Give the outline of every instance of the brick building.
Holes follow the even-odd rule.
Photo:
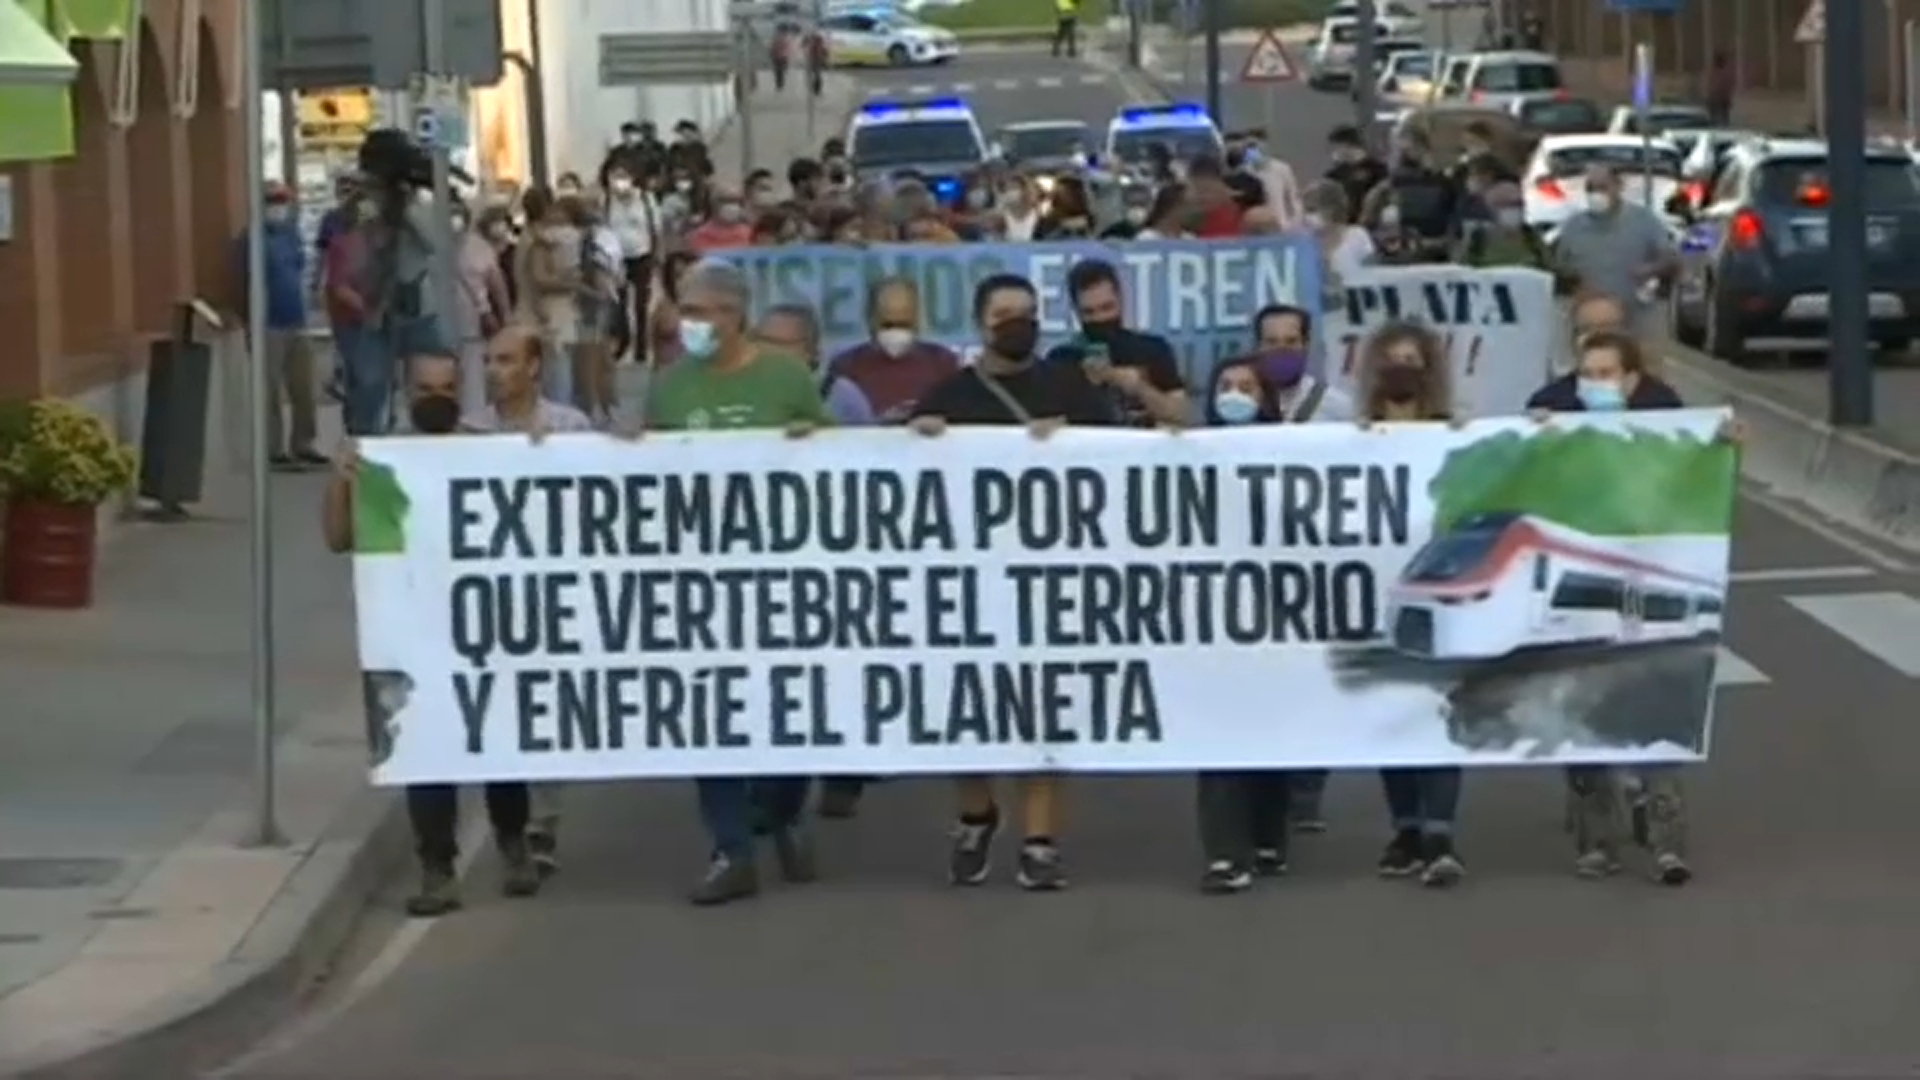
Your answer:
[[[1677,14],[1615,14],[1600,0],[1531,0],[1546,22],[1549,50],[1570,57],[1618,59],[1624,71],[1638,42],[1651,42],[1662,74],[1680,77],[1682,86],[1695,85],[1715,52],[1726,50],[1734,59],[1741,87],[1804,96],[1810,110],[1818,100],[1819,66],[1818,50],[1795,42],[1796,31],[1809,6],[1809,0],[1681,0]],[[1867,72],[1869,101],[1876,106],[1898,111],[1903,108],[1906,90],[1903,74],[1903,27],[1907,21],[1920,19],[1920,0],[1837,0],[1863,5],[1868,22],[1869,55],[1858,59]]]
[[[147,343],[168,332],[174,304],[198,295],[226,303],[233,277],[229,244],[244,216],[246,190],[258,168],[241,169],[244,148],[238,63],[240,0],[143,0],[138,27],[121,41],[74,40],[70,46],[81,67],[72,89],[75,155],[56,161],[0,165],[13,182],[15,238],[0,245],[0,398],[49,394],[88,399],[128,435],[136,434]]]

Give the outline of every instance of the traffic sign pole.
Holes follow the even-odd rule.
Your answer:
[[[1240,73],[1240,81],[1244,84],[1266,87],[1263,97],[1263,122],[1267,138],[1271,139],[1281,126],[1279,119],[1280,105],[1279,88],[1284,84],[1298,80],[1298,71],[1275,30],[1270,28],[1265,30],[1249,55]]]

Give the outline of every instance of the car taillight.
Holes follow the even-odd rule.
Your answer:
[[[1538,180],[1535,185],[1536,192],[1545,199],[1560,200],[1566,197],[1565,192],[1555,179],[1550,177],[1545,177]]]
[[[1798,200],[1804,206],[1811,208],[1826,208],[1829,204],[1831,195],[1829,189],[1821,185],[1812,184],[1802,187],[1798,194]]]
[[[1706,185],[1701,182],[1691,182],[1685,186],[1685,196],[1689,204],[1697,208],[1703,205],[1706,195]]]
[[[1742,210],[1734,215],[1731,220],[1728,234],[1730,243],[1735,249],[1750,250],[1759,246],[1763,239],[1764,232],[1760,217],[1751,210]]]

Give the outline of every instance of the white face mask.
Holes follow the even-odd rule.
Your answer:
[[[1126,208],[1125,217],[1128,223],[1137,226],[1142,225],[1146,220],[1148,210],[1144,207],[1135,206]]]
[[[1303,215],[1303,222],[1308,229],[1317,230],[1325,228],[1327,221],[1324,215],[1316,211],[1309,211]]]
[[[1617,197],[1610,192],[1595,191],[1588,194],[1588,207],[1594,212],[1603,214],[1611,212],[1617,206]]]
[[[629,194],[633,189],[633,182],[627,177],[615,177],[609,180],[610,190],[617,194]]]
[[[885,328],[878,331],[875,336],[878,346],[891,357],[898,358],[911,347],[915,339],[913,331],[903,328]]]

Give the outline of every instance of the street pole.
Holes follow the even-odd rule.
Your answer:
[[[541,0],[526,0],[526,14],[529,36],[528,69],[523,75],[529,82],[526,92],[529,140],[531,144],[529,165],[535,183],[543,187],[551,186],[551,177],[545,111],[544,87],[542,81],[544,68],[540,15]]]
[[[1377,84],[1372,76],[1377,53],[1377,25],[1378,13],[1375,0],[1359,0],[1357,7],[1357,36],[1354,68],[1356,124],[1368,146],[1374,145],[1374,130],[1378,113]]]
[[[1865,3],[1826,4],[1825,62],[1823,68],[1829,184],[1828,214],[1829,272],[1829,421],[1838,427],[1865,427],[1873,422],[1873,379],[1868,334],[1869,302],[1865,266],[1868,254],[1866,194],[1867,33]]]
[[[1137,70],[1141,68],[1143,56],[1142,35],[1143,9],[1149,0],[1128,0],[1127,7],[1128,31],[1128,66]]]
[[[811,148],[818,146],[817,129],[818,100],[814,90],[813,79],[809,68],[806,75],[807,110],[806,114],[807,134],[807,145]],[[813,0],[810,18],[810,24],[805,30],[806,35],[820,33],[820,25],[824,17],[822,0]],[[789,70],[791,70],[792,46],[790,41],[788,59]],[[806,52],[805,43],[807,39],[803,34],[801,52]]]
[[[1911,150],[1920,134],[1920,77],[1920,39],[1920,21],[1908,20],[1904,23],[1903,48],[1903,65],[1905,92],[1905,125],[1907,146]]]
[[[1199,0],[1204,6],[1204,54],[1206,106],[1215,123],[1222,128],[1229,126],[1224,114],[1221,77],[1222,59],[1221,41],[1222,27],[1222,0]]]
[[[436,276],[436,307],[442,333],[450,336],[455,325],[457,261],[454,248],[456,238],[452,228],[452,200],[449,151],[446,136],[446,118],[435,115],[432,144],[430,148],[432,171],[432,221],[439,272]],[[424,75],[422,82],[426,106],[438,111],[444,95],[440,93],[445,72],[445,21],[443,0],[424,0],[421,7]],[[458,345],[449,339],[446,344]]]
[[[1643,204],[1657,213],[1662,212],[1653,205],[1652,133],[1650,119],[1650,111],[1654,75],[1652,46],[1641,42],[1635,46],[1633,55],[1634,101],[1636,124],[1641,134]]]
[[[264,197],[261,173],[264,159],[263,54],[261,39],[262,0],[245,0],[242,4],[244,174],[247,209],[246,242],[247,399],[249,403],[249,564],[252,603],[249,614],[250,701],[255,734],[255,824],[253,840],[257,846],[276,846],[284,842],[277,820],[277,706],[276,702],[273,579],[268,409],[279,407],[266,371],[266,270]]]
[[[735,45],[735,65],[736,109],[741,135],[741,173],[742,181],[754,171],[754,131],[751,105],[752,85],[749,74],[754,61],[752,44],[745,25],[736,25],[734,33]]]
[[[282,73],[278,92],[282,179],[293,193],[294,205],[299,206],[299,156],[297,110],[297,96],[285,83],[285,74],[291,66],[291,37],[287,19],[277,19],[276,38],[277,70]]]

